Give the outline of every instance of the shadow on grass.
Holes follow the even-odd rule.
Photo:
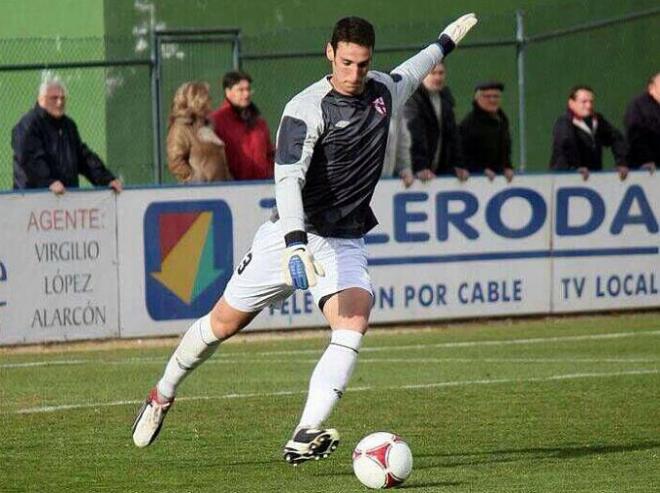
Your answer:
[[[463,484],[462,482],[444,481],[436,482],[416,482],[414,476],[410,483],[407,482],[396,489],[406,489],[423,488],[435,486],[457,486]],[[329,476],[327,477],[349,476],[353,476],[353,472],[352,469],[347,468],[343,468],[339,471],[335,470],[331,471],[323,470],[316,471],[311,475],[318,477]],[[413,467],[413,471],[417,468]]]
[[[413,477],[410,481],[405,483],[401,486],[396,487],[396,490],[403,489],[411,490],[434,487],[445,487],[458,486],[466,484],[462,482],[450,481],[415,481],[413,471]],[[353,476],[353,471],[348,469],[340,471],[334,471],[318,472],[312,476],[318,477],[329,476],[327,477],[349,476]],[[417,468],[414,466],[413,470]]]
[[[488,451],[427,454],[416,454],[415,458],[419,460],[416,465],[415,469],[427,469],[439,467],[455,467],[488,464],[514,462],[543,459],[572,459],[591,456],[648,450],[660,447],[660,442],[641,442],[641,443],[621,445],[593,445],[558,447],[540,447],[513,449],[501,449]],[[423,459],[441,459],[438,461]]]
[[[407,489],[411,490],[423,488],[438,487],[442,487],[459,486],[465,483],[461,482],[444,481],[434,482],[420,482],[418,483],[413,480],[409,483],[405,483],[401,486],[397,487],[397,489]]]
[[[276,465],[280,464],[284,464],[289,465],[285,463],[282,458],[278,458],[276,459],[253,460],[239,461],[235,461],[229,462],[224,465],[229,466],[250,466],[269,465],[273,464]]]

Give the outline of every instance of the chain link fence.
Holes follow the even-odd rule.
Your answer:
[[[170,103],[177,86],[187,80],[205,80],[212,85],[214,105],[223,99],[219,80],[224,72],[239,65],[253,76],[254,99],[274,132],[284,105],[293,95],[329,71],[323,49],[330,33],[328,26],[299,29],[284,29],[255,36],[239,36],[238,30],[194,30],[161,32],[158,39],[146,34],[137,41],[133,38],[40,39],[0,41],[0,103],[3,109],[0,119],[0,189],[12,188],[11,130],[21,116],[35,104],[38,86],[45,70],[55,71],[66,83],[69,93],[67,113],[76,121],[82,137],[127,184],[167,183],[173,181],[165,170],[164,145]],[[627,102],[644,89],[646,79],[659,69],[656,46],[660,46],[660,8],[654,0],[639,0],[624,3],[606,0],[599,2],[558,2],[553,6],[535,8],[524,12],[480,17],[478,28],[447,62],[448,82],[457,101],[456,113],[459,120],[470,110],[474,84],[481,80],[496,79],[505,83],[503,107],[510,119],[514,141],[514,164],[526,163],[528,170],[546,170],[550,153],[552,125],[565,109],[569,87],[582,82],[595,87],[597,109],[620,129]],[[377,44],[373,68],[388,71],[437,37],[439,28],[453,19],[433,19],[423,22],[377,25]]]
[[[179,84],[191,80],[208,80],[211,84],[215,103],[221,102],[221,92],[218,80],[222,74],[238,64],[234,40],[238,37],[238,30],[210,30],[205,32],[176,31],[160,32],[155,36],[144,36],[136,43],[134,38],[118,39],[105,38],[12,40],[0,41],[0,50],[3,54],[0,67],[0,102],[5,110],[0,119],[0,189],[10,189],[13,185],[11,130],[22,116],[35,105],[39,85],[46,74],[57,74],[64,82],[68,90],[67,113],[76,123],[82,138],[104,161],[111,170],[127,184],[169,183],[174,181],[168,173],[163,172],[168,115],[172,98]],[[154,53],[154,46],[158,46],[158,57]]]
[[[238,68],[238,38],[240,31],[236,29],[220,29],[216,30],[175,30],[159,32],[156,40],[158,53],[158,99],[157,103],[159,116],[157,132],[159,136],[159,148],[157,161],[161,164],[156,169],[156,182],[161,183],[175,183],[176,181],[170,173],[165,171],[166,165],[166,140],[169,115],[174,94],[180,85],[191,80],[207,81],[211,87],[212,104],[217,107],[225,97],[220,82],[222,74],[232,68]]]
[[[602,2],[562,2],[526,11],[480,17],[478,25],[447,62],[448,83],[457,101],[456,115],[459,122],[471,109],[474,85],[480,81],[495,79],[504,82],[503,109],[509,117],[514,144],[513,164],[529,171],[547,171],[550,156],[553,123],[565,110],[570,88],[577,84],[588,84],[595,88],[597,109],[623,131],[623,114],[629,101],[645,89],[648,77],[660,70],[656,47],[660,45],[660,8],[655,1],[639,0],[625,3],[606,0]],[[276,124],[285,103],[296,93],[328,71],[323,49],[329,34],[328,29],[308,28],[243,38],[243,67],[252,74],[256,85],[255,99],[272,125]],[[389,70],[415,53],[438,35],[438,27],[453,19],[434,19],[425,22],[378,26],[373,67],[378,70]],[[613,161],[609,152],[605,157],[605,167],[611,166]],[[296,51],[285,50],[296,45]]]
[[[99,38],[72,39],[56,38],[52,39],[8,40],[0,42],[0,50],[3,54],[0,70],[0,103],[4,110],[0,118],[0,189],[10,189],[13,185],[11,135],[12,129],[22,116],[36,104],[39,85],[48,73],[58,75],[67,87],[67,113],[76,123],[82,138],[106,162],[116,175],[128,182],[147,183],[152,181],[153,156],[151,143],[153,136],[150,114],[151,109],[150,70],[149,61],[136,58],[120,61],[109,59],[107,55],[114,45],[124,42]]]

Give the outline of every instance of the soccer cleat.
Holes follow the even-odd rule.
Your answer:
[[[287,442],[284,448],[283,455],[284,459],[289,463],[295,466],[301,463],[312,459],[317,460],[326,458],[339,446],[339,432],[335,429],[325,429],[301,428],[295,432],[293,438]]]
[[[159,400],[157,390],[154,386],[149,393],[133,424],[132,431],[133,440],[136,446],[141,448],[146,447],[152,443],[158,435],[162,426],[165,417],[175,399],[163,401]]]

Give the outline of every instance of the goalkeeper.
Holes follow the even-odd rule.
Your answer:
[[[277,211],[256,233],[251,249],[238,266],[220,299],[210,313],[196,321],[184,335],[169,361],[160,380],[150,392],[133,425],[133,441],[139,447],[146,447],[155,439],[174,400],[177,387],[188,374],[214,352],[220,343],[247,326],[260,311],[291,296],[296,289],[309,289],[332,330],[330,343],[312,373],[306,402],[298,424],[284,449],[284,459],[295,465],[306,460],[326,457],[338,446],[339,436],[337,430],[323,428],[323,424],[344,392],[357,360],[363,335],[367,330],[373,295],[363,236],[378,223],[369,204],[381,174],[387,139],[389,122],[433,67],[446,57],[477,22],[475,14],[467,14],[450,24],[435,42],[387,74],[369,70],[375,42],[373,26],[361,17],[347,17],[338,21],[325,51],[333,72],[296,95],[285,107],[278,131],[275,164],[275,187]]]

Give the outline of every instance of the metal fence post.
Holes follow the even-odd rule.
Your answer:
[[[233,66],[234,70],[242,70],[242,58],[241,39],[240,37],[241,35],[239,30],[233,41],[233,48],[232,52],[233,62]]]
[[[160,96],[161,73],[160,52],[160,40],[156,31],[152,28],[151,33],[151,86],[152,108],[153,144],[154,174],[154,182],[158,184],[162,184],[162,168],[161,145]]]
[[[517,67],[518,91],[518,103],[519,159],[519,168],[521,172],[525,171],[527,163],[526,128],[525,111],[526,107],[525,90],[526,86],[525,81],[525,59],[526,41],[524,35],[524,19],[522,9],[516,12],[516,45]]]

